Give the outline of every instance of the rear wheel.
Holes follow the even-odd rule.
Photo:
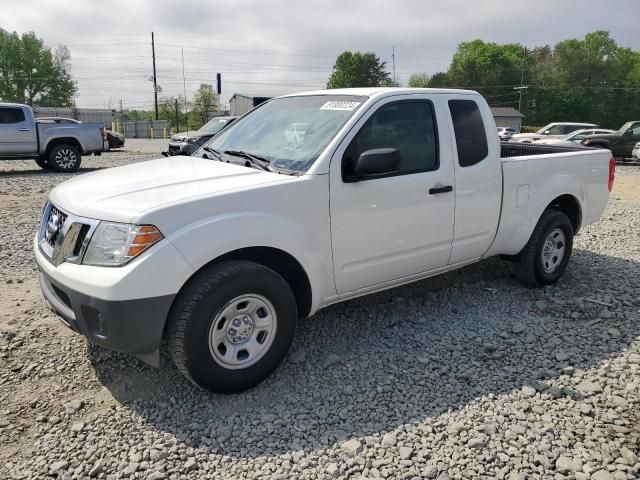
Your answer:
[[[177,298],[170,315],[167,335],[170,353],[178,369],[195,384],[212,392],[233,393],[247,389],[259,383],[271,374],[283,360],[293,339],[297,321],[297,308],[293,292],[285,280],[274,271],[257,263],[245,261],[233,261],[211,266],[192,279]]]
[[[81,161],[81,154],[76,146],[65,144],[54,146],[54,148],[50,151],[48,158],[48,164],[55,170],[59,172],[74,172],[79,169]]]
[[[542,215],[535,228],[528,243],[518,257],[519,261],[515,265],[515,273],[520,280],[530,285],[541,286],[554,283],[561,277],[565,270],[571,256],[573,243],[573,228],[569,219],[564,213],[554,210],[546,210]]]

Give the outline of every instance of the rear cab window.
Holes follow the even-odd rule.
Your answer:
[[[474,100],[453,99],[448,102],[453,125],[458,155],[458,162],[461,167],[468,167],[476,164],[488,157],[488,146],[485,126],[478,105]]]

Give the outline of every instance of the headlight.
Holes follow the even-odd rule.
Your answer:
[[[153,225],[135,225],[107,222],[100,222],[92,236],[83,259],[83,264],[99,266],[121,266],[127,263],[163,238],[159,230]]]

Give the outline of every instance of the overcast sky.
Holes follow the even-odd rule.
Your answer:
[[[0,28],[21,33],[32,30],[50,45],[66,44],[72,53],[72,72],[78,83],[77,106],[93,107],[118,106],[121,99],[126,107],[151,108],[153,101],[150,31],[156,32],[157,80],[163,90],[160,96],[181,94],[183,90],[181,51],[184,47],[186,87],[188,97],[203,82],[214,83],[216,71],[223,75],[223,105],[234,92],[264,95],[275,95],[324,87],[337,55],[346,50],[373,51],[392,68],[392,46],[396,45],[396,76],[405,85],[410,73],[425,71],[429,73],[445,70],[458,43],[476,38],[503,43],[518,42],[530,47],[555,43],[566,38],[579,38],[593,30],[608,30],[620,45],[640,50],[640,0],[525,0],[384,0],[326,0],[314,3],[297,0],[191,0],[108,0],[31,0],[17,1],[3,0]]]

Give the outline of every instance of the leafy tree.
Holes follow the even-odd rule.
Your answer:
[[[451,86],[448,76],[446,72],[438,72],[431,76],[428,87],[433,88],[445,88]]]
[[[408,86],[414,88],[425,88],[429,87],[429,85],[431,78],[425,71],[421,73],[415,73],[411,75],[408,82]]]
[[[32,105],[69,107],[73,105],[73,98],[77,90],[76,83],[72,78],[69,70],[70,52],[66,46],[58,46],[53,52],[33,32],[26,33],[20,36],[15,32],[10,33],[0,28],[0,100],[10,102],[26,103]]]
[[[193,109],[199,117],[202,123],[208,122],[210,113],[218,110],[218,99],[212,84],[201,84],[195,93],[193,103]]]
[[[567,39],[553,46],[546,45],[527,50],[520,44],[497,44],[477,39],[459,44],[447,72],[434,74],[428,85],[432,87],[459,87],[477,90],[484,95],[492,106],[512,106],[518,108],[519,92],[513,88],[522,83],[529,88],[523,91],[521,108],[529,125],[541,125],[554,121],[579,121],[599,123],[603,127],[617,128],[628,120],[640,118],[640,52],[621,47],[604,30],[587,34],[583,39]]]
[[[365,87],[388,86],[395,86],[390,76],[389,72],[385,70],[386,62],[381,61],[378,56],[370,52],[366,53],[345,51],[337,57],[332,73],[327,84],[327,88],[342,88]]]
[[[459,45],[457,50],[454,54],[447,74],[450,81],[456,87],[475,89],[484,95],[490,103],[501,103],[506,99],[515,99],[513,85],[520,84],[521,70],[524,53],[524,48],[516,44],[499,45],[492,42],[487,42],[477,39],[470,42],[464,42]]]

